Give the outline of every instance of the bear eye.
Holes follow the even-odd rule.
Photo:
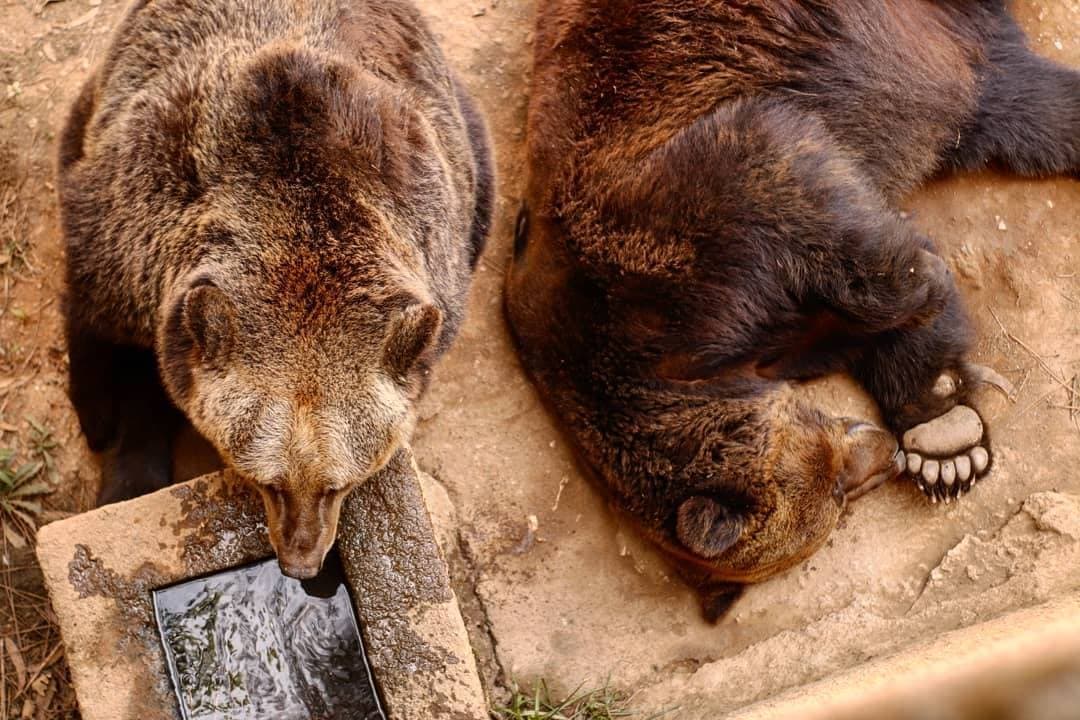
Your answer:
[[[331,497],[349,489],[351,484],[350,482],[342,481],[338,481],[327,486],[321,494],[324,497]]]

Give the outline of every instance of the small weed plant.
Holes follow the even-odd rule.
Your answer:
[[[584,690],[580,687],[563,699],[554,699],[546,683],[541,679],[530,692],[514,684],[510,701],[506,706],[495,708],[492,713],[493,720],[614,720],[624,718],[636,718],[640,720],[657,720],[668,716],[673,710],[667,710],[647,715],[631,708],[632,696],[612,688],[608,685],[592,690]]]

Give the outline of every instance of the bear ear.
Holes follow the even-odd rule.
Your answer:
[[[678,538],[684,546],[699,556],[706,559],[715,559],[735,544],[741,535],[744,525],[744,519],[712,498],[701,496],[695,496],[682,503],[678,510],[676,528]]]
[[[232,303],[220,288],[208,281],[201,281],[188,290],[183,301],[183,323],[203,363],[210,365],[220,365],[228,359],[233,349],[236,334],[235,325],[235,311]]]
[[[392,321],[389,335],[384,350],[384,363],[388,370],[397,377],[405,377],[424,353],[428,351],[436,342],[440,332],[442,323],[442,314],[433,304],[417,303],[409,306],[396,315]]]

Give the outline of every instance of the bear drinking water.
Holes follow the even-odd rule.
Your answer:
[[[487,234],[492,198],[491,163],[483,124],[415,8],[401,0],[248,0],[233,2],[161,0],[135,3],[121,24],[103,61],[83,87],[59,143],[59,192],[67,254],[66,312],[71,396],[91,449],[108,453],[99,503],[124,499],[169,484],[172,439],[185,418],[212,443],[234,473],[256,484],[265,501],[272,542],[286,574],[304,578],[315,574],[335,537],[339,507],[347,492],[384,466],[409,438],[431,365],[446,350],[461,323],[468,284]]]

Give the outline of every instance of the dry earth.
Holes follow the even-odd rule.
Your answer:
[[[970,624],[1080,587],[1080,393],[1070,392],[1080,371],[1080,183],[1063,179],[1035,182],[983,175],[940,181],[908,200],[915,222],[947,251],[979,328],[977,359],[1004,372],[1020,389],[1014,402],[985,398],[999,461],[994,474],[959,505],[930,506],[910,486],[887,486],[853,505],[827,547],[796,569],[748,591],[728,621],[714,627],[701,622],[694,599],[655,555],[612,515],[587,483],[515,359],[501,312],[500,292],[523,175],[523,126],[529,76],[533,4],[524,0],[428,0],[421,3],[454,62],[487,112],[496,142],[500,180],[497,221],[472,294],[470,318],[455,349],[438,370],[415,442],[418,459],[446,491],[436,509],[486,683],[497,698],[508,681],[545,677],[566,690],[588,680],[642,690],[638,700],[650,708],[680,706],[677,717],[709,717],[897,649],[920,637]],[[76,88],[101,54],[126,3],[122,0],[0,0],[0,445],[27,459],[35,452],[31,420],[50,430],[59,444],[49,452],[57,467],[47,517],[87,508],[96,490],[98,468],[85,448],[65,395],[66,360],[58,311],[62,258],[53,183],[53,143]],[[29,699],[29,717],[75,717],[61,656],[31,556],[0,536],[1,717],[21,717]],[[1015,7],[1039,52],[1080,68],[1080,2],[1020,2]],[[838,380],[810,390],[831,405],[870,409],[858,390]]]

